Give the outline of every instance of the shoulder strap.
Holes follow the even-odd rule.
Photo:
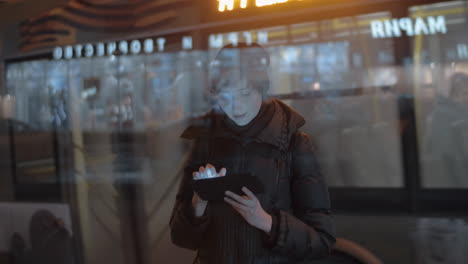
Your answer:
[[[208,147],[208,151],[207,155],[208,155],[207,159],[210,160],[213,158],[214,154],[214,142],[215,124],[215,118],[216,117],[212,116],[210,118],[209,130]]]
[[[296,131],[291,137],[288,148],[285,154],[283,151],[283,159],[280,159],[282,163],[286,170],[289,170],[289,176],[287,177],[292,177],[293,173],[292,168],[292,163],[294,147],[298,131]],[[280,181],[279,177],[276,177],[276,184],[277,186],[272,198],[273,204],[274,205],[275,205],[278,199],[278,189],[279,181]],[[280,160],[275,160],[275,161],[277,165],[277,169],[280,169],[278,162]]]
[[[292,178],[293,174],[292,164],[293,160],[293,154],[296,142],[296,138],[298,137],[299,131],[296,131],[291,137],[289,144],[287,155],[287,166],[289,166],[290,175]]]
[[[292,154],[294,151],[295,146],[298,135],[301,132],[297,131],[291,136],[291,138],[289,143],[288,152],[288,156],[291,156],[287,159],[291,159],[292,161]]]
[[[298,129],[291,137],[289,144],[288,151],[292,153],[294,149],[296,141],[296,139],[298,136],[298,135],[300,132]]]

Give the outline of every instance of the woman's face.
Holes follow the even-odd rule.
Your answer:
[[[235,75],[229,74],[230,75],[220,81],[219,92],[216,99],[219,106],[229,118],[239,126],[244,126],[246,125],[255,118],[259,111],[262,103],[262,95],[258,90],[249,86],[246,80],[242,81],[243,78],[234,79]]]

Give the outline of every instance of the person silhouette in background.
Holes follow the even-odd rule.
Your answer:
[[[13,264],[71,264],[75,263],[73,256],[73,244],[71,236],[67,229],[65,228],[61,219],[57,218],[50,212],[46,210],[39,210],[32,215],[29,227],[29,235],[31,248],[27,250],[25,240],[17,233],[13,234],[11,241],[11,249],[13,256]]]
[[[213,62],[211,72],[212,85],[210,90],[215,102],[214,109],[203,117],[197,119],[184,132],[181,137],[193,141],[192,155],[186,163],[170,222],[172,242],[178,246],[198,251],[195,263],[300,263],[305,260],[325,257],[330,253],[335,242],[335,230],[330,211],[330,201],[325,179],[320,170],[310,136],[299,130],[305,123],[304,118],[292,108],[277,99],[267,98],[269,56],[265,50],[257,44],[248,45],[241,43],[236,46],[228,45],[220,50]],[[216,180],[220,183],[210,190],[214,193],[221,191],[222,198],[210,198],[209,191],[202,197],[203,183],[214,184]],[[249,181],[255,178],[263,188],[249,188]]]

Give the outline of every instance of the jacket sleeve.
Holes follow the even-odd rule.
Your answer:
[[[282,210],[279,210],[273,213],[273,219],[272,232],[270,236],[270,245],[273,249],[298,258],[320,258],[329,255],[335,242],[335,229],[330,210],[330,201],[327,187],[323,177],[316,158],[308,135],[301,132],[296,133],[295,145],[293,149],[291,189],[292,201],[292,214]]]
[[[204,233],[210,221],[209,216],[209,204],[207,207],[203,216],[199,217],[196,217],[191,203],[193,194],[192,181],[192,172],[198,170],[197,164],[199,165],[197,161],[201,154],[197,142],[184,166],[181,177],[179,188],[170,221],[171,239],[174,244],[180,247],[195,250],[197,250],[203,238]]]

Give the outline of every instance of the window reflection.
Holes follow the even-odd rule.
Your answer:
[[[316,133],[324,159],[324,166],[329,172],[330,186],[361,186],[402,187],[397,100],[401,92],[411,94],[414,90],[409,88],[412,81],[418,104],[418,125],[421,131],[423,181],[430,186],[452,186],[450,176],[460,186],[464,184],[464,151],[458,143],[459,151],[447,144],[443,152],[436,127],[457,135],[464,134],[463,110],[451,110],[461,116],[446,124],[438,123],[440,113],[450,101],[463,96],[463,92],[455,91],[450,100],[450,90],[463,88],[450,88],[452,76],[465,72],[463,34],[458,34],[465,24],[463,13],[453,12],[445,16],[449,29],[447,34],[420,36],[411,41],[422,40],[421,59],[413,66],[395,66],[394,40],[390,38],[374,39],[368,26],[371,20],[392,18],[389,11],[358,16],[253,30],[254,31],[220,34],[222,43],[236,41],[256,41],[268,35],[267,49],[271,55],[271,94],[289,99],[290,104],[302,109],[310,122],[309,130]],[[104,133],[123,131],[157,131],[208,112],[211,100],[207,97],[205,86],[209,85],[209,60],[217,50],[173,53],[158,53],[147,56],[121,56],[54,62],[41,61],[12,64],[7,68],[7,85],[16,97],[15,117],[35,130],[72,129],[71,119],[79,117],[79,127],[84,133],[100,131]],[[446,5],[441,4],[415,7],[409,10],[415,14],[423,15],[428,12],[451,10],[461,5],[454,2]],[[446,54],[432,52],[439,46],[443,46]],[[375,177],[378,171],[388,172],[388,176]],[[77,105],[67,105],[67,100],[77,102]],[[108,144],[113,144],[109,134]],[[372,145],[366,140],[376,140]],[[373,168],[370,164],[380,164]]]
[[[55,61],[43,60],[8,64],[6,68],[6,92],[1,99],[2,172],[5,176],[0,181],[0,199],[15,200],[14,186],[59,184],[72,189],[77,201],[74,208],[82,234],[84,258],[88,263],[114,262],[122,263],[136,253],[116,250],[132,246],[137,241],[149,260],[160,259],[166,252],[168,241],[167,231],[168,213],[175,197],[179,173],[191,147],[178,137],[189,122],[212,110],[213,100],[208,93],[218,64],[213,59],[221,47],[228,43],[260,42],[270,54],[270,95],[281,99],[302,114],[307,122],[303,129],[313,137],[319,160],[329,185],[336,190],[352,188],[359,191],[367,187],[406,191],[409,181],[420,180],[423,189],[468,188],[468,42],[466,1],[447,1],[435,4],[414,6],[402,11],[413,23],[420,16],[426,23],[428,16],[443,15],[446,23],[446,32],[396,37],[374,37],[370,26],[372,21],[389,21],[403,18],[395,10],[286,25],[220,33],[210,29],[205,32],[208,49],[172,52],[161,52],[148,55],[122,55]],[[417,258],[424,259],[430,251],[432,259],[449,259],[443,252],[431,249],[455,241],[449,224],[436,225],[421,220],[415,242],[423,244]],[[234,51],[226,53],[223,59],[237,65],[239,55]],[[407,146],[413,143],[417,143],[417,150]],[[434,236],[433,229],[443,230]],[[427,236],[432,241],[425,244]]]
[[[416,62],[414,87],[417,104],[419,140],[420,146],[420,159],[422,171],[422,183],[425,188],[466,188],[468,184],[467,172],[468,156],[468,151],[466,147],[467,125],[467,105],[466,94],[468,90],[467,82],[468,66],[466,61],[465,50],[467,36],[463,32],[467,25],[465,8],[466,3],[461,1],[450,2],[419,6],[410,8],[411,14],[422,16],[436,12],[444,15],[447,25],[447,33],[443,35],[429,35],[416,38],[413,43],[415,49],[420,49],[420,61]]]

